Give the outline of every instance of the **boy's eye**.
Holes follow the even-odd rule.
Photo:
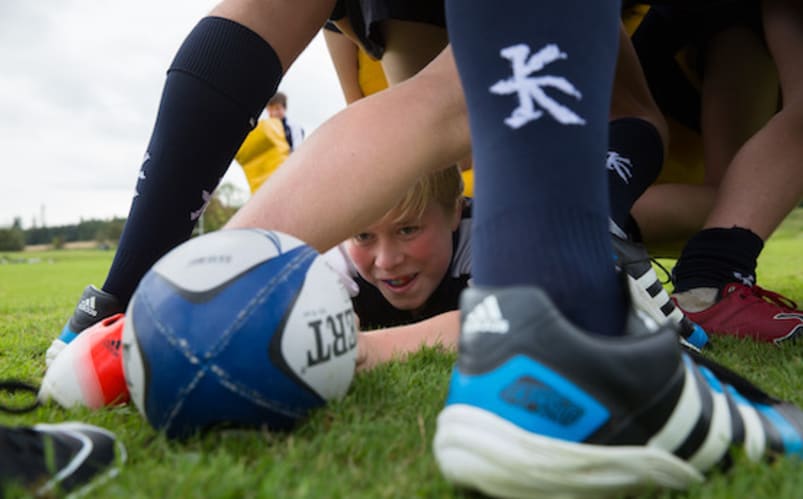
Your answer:
[[[370,241],[373,236],[369,233],[360,233],[353,236],[354,241],[358,243],[364,243]]]
[[[405,226],[399,229],[399,233],[404,236],[408,236],[413,235],[419,231],[421,227],[417,226]]]

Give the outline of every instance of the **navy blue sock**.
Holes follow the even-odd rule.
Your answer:
[[[756,276],[757,259],[765,243],[758,235],[747,229],[738,227],[730,228],[711,228],[702,230],[689,239],[673,271],[673,280],[676,292],[683,292],[694,288],[707,287],[721,289],[729,283],[738,282],[750,285],[755,284]]]
[[[217,17],[208,17],[201,20],[185,40],[168,71],[156,121],[136,186],[136,191],[118,249],[103,288],[124,303],[128,302],[141,278],[163,254],[189,238],[196,221],[248,132],[252,129],[268,100],[275,91],[282,74],[281,63],[271,46],[254,32],[235,22]]]
[[[625,309],[623,291],[614,269],[608,225],[609,211],[607,178],[604,168],[612,81],[617,52],[619,1],[595,2],[568,0],[559,2],[447,0],[447,17],[452,45],[468,107],[476,172],[472,246],[474,282],[486,286],[536,285],[546,290],[562,312],[577,325],[595,333],[621,335]]]
[[[657,178],[661,170],[663,159],[663,143],[657,130],[650,122],[637,118],[623,118],[612,121],[609,125],[609,142],[606,166],[608,171],[611,218],[622,230],[629,226],[629,215],[634,203]]]

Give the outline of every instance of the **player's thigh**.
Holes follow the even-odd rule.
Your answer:
[[[610,114],[611,119],[630,117],[635,117],[647,120],[654,125],[659,132],[665,144],[668,142],[667,124],[652,96],[636,52],[623,26],[620,26],[619,47]]]
[[[270,44],[280,59],[285,72],[299,54],[303,51],[331,14],[336,0],[224,0],[211,11],[210,15],[226,18],[237,22],[249,28],[258,34]]]
[[[763,6],[764,32],[769,49],[778,69],[783,94],[784,106],[795,106],[803,109],[803,53],[803,3],[799,0],[765,0]]]
[[[388,80],[391,85],[404,81],[417,73],[437,56],[448,44],[448,36],[445,28],[431,24],[390,19],[380,23],[385,39],[385,51],[381,61]]]

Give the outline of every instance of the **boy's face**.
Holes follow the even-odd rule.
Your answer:
[[[454,213],[447,213],[436,202],[430,202],[420,220],[405,220],[394,222],[398,215],[394,209],[381,220],[347,241],[346,247],[351,259],[362,277],[378,288],[387,301],[397,309],[414,310],[422,306],[435,290],[448,270],[452,256],[452,234],[460,222],[460,210],[456,208]]]
[[[267,107],[268,113],[270,117],[275,118],[281,119],[285,117],[286,110],[284,106],[280,104],[269,104]]]

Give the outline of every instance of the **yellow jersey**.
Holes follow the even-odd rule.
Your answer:
[[[259,121],[257,125],[247,136],[236,154],[235,159],[242,168],[244,172],[252,194],[257,190],[262,183],[286,160],[290,153],[290,147],[285,137],[285,132],[282,122],[276,118],[267,118]]]

